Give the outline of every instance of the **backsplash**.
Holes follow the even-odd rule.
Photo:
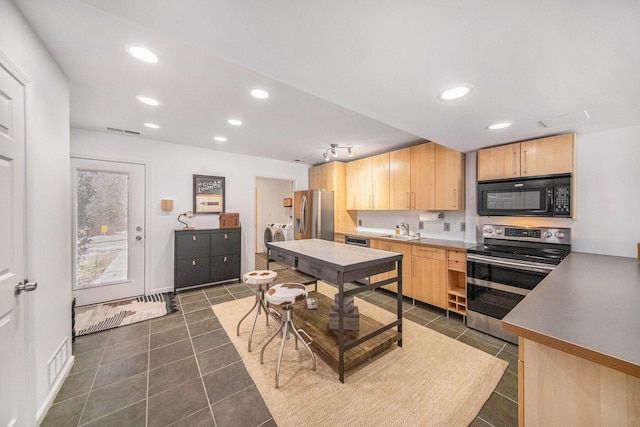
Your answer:
[[[395,233],[395,227],[403,222],[409,225],[409,230],[411,235],[419,233],[420,237],[464,241],[465,237],[465,232],[461,230],[461,226],[465,221],[465,211],[443,211],[444,218],[435,220],[426,221],[420,220],[420,211],[358,211],[357,216],[358,231],[387,233],[391,234]],[[445,224],[449,224],[449,231],[445,231]],[[422,222],[422,229],[418,228]],[[475,223],[470,225],[475,228]]]

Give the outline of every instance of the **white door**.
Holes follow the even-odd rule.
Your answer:
[[[19,426],[27,423],[25,383],[26,372],[24,359],[26,338],[25,321],[28,317],[26,311],[28,305],[25,300],[31,296],[23,292],[16,294],[15,287],[25,279],[26,266],[25,259],[26,250],[25,243],[25,108],[24,87],[7,72],[0,63],[0,361],[0,426]]]
[[[78,158],[71,158],[74,201],[73,241],[75,253],[73,295],[78,306],[144,295],[145,289],[145,195],[145,166],[140,164]]]

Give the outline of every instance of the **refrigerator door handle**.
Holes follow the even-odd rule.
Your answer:
[[[302,195],[301,201],[300,212],[300,231],[302,234],[306,234],[307,224],[307,199],[306,195]]]

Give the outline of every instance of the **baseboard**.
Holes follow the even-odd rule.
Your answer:
[[[175,289],[172,285],[171,287],[168,287],[156,289],[153,290],[152,294],[163,293],[172,293],[176,290]]]
[[[36,425],[40,425],[43,421],[54,401],[57,395],[72,369],[75,362],[75,356],[71,355],[67,360],[67,363],[63,367],[59,375],[53,384],[43,403],[36,413]]]

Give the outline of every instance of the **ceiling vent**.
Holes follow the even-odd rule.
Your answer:
[[[106,129],[110,131],[115,132],[133,135],[141,135],[141,132],[129,130],[125,130],[117,128],[110,127],[106,127]]]
[[[590,119],[590,116],[586,109],[582,111],[576,112],[550,118],[545,120],[541,120],[540,124],[547,128],[554,127],[570,128],[582,122]]]

